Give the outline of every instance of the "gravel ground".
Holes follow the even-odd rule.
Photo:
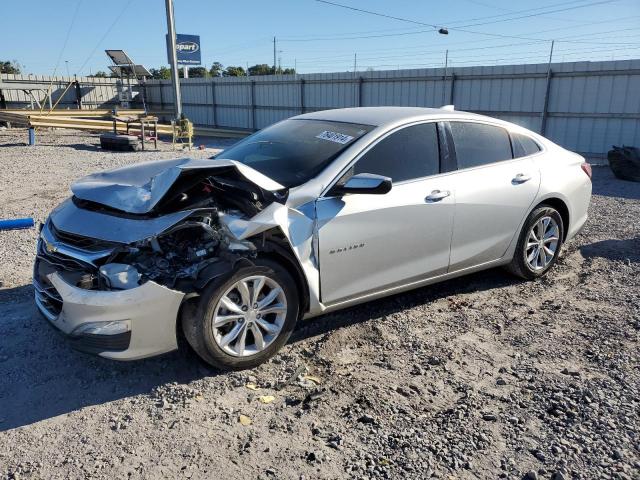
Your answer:
[[[131,363],[116,363],[72,351],[45,323],[33,306],[30,282],[36,231],[0,232],[0,476],[8,478],[220,478],[231,479],[400,478],[623,479],[640,478],[640,375],[638,346],[640,323],[640,185],[614,179],[607,168],[595,168],[591,217],[583,232],[566,246],[556,267],[545,279],[524,283],[497,269],[409,292],[299,324],[290,343],[271,361],[255,370],[228,374],[213,374],[186,351]],[[161,152],[107,153],[96,149],[97,137],[78,133],[40,134],[38,147],[23,147],[24,132],[0,131],[0,217],[33,216],[41,222],[55,205],[69,194],[69,183],[87,173],[128,163],[177,156],[164,144]],[[210,156],[213,149],[190,152],[194,156]],[[223,147],[230,142],[219,141],[210,147]]]

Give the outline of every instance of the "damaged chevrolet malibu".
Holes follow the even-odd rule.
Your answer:
[[[438,109],[391,107],[367,107],[315,112],[287,119],[249,136],[210,160],[183,159],[147,162],[90,175],[72,185],[73,196],[55,208],[41,229],[34,269],[35,301],[40,312],[79,350],[118,360],[134,360],[175,350],[182,339],[206,362],[221,369],[253,368],[276,353],[287,341],[298,320],[499,265],[529,281],[546,274],[558,259],[562,246],[584,226],[591,194],[591,168],[583,158],[518,125],[445,107]]]

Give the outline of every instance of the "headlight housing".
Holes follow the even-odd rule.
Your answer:
[[[119,263],[109,263],[100,267],[99,270],[101,277],[106,283],[109,288],[122,290],[134,288],[138,286],[141,278],[141,275],[135,267],[131,265]]]

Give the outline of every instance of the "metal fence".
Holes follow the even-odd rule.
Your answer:
[[[182,79],[181,86],[184,113],[198,126],[256,130],[299,113],[342,107],[389,105],[434,107],[453,103],[456,109],[480,113],[510,121],[544,134],[557,143],[592,158],[603,157],[613,144],[640,145],[640,60],[554,63],[548,76],[548,64],[471,67],[366,72],[202,79]],[[172,93],[169,81],[148,81],[145,88],[147,99],[153,110],[171,109]]]
[[[359,72],[273,76],[182,79],[181,84],[183,111],[198,126],[255,130],[300,113],[340,107],[390,105],[435,107],[453,103],[457,109],[481,113],[516,123],[543,134],[559,144],[592,158],[602,158],[613,144],[640,145],[640,60],[556,63],[544,64]],[[0,78],[0,108],[34,108],[45,103],[45,109],[58,103],[57,108],[111,108],[118,105],[119,82],[114,78],[72,77],[54,77],[2,74]],[[174,101],[169,81],[150,80],[134,88],[147,98],[147,107],[155,111],[170,110]],[[141,96],[137,96],[133,105],[139,109]],[[45,97],[50,87],[52,95]]]
[[[27,75],[1,74],[0,79],[0,108],[48,109],[54,106],[58,109],[76,109],[80,107],[89,109],[102,108],[112,108],[119,104],[118,92],[121,88],[117,79],[111,78],[80,77]],[[135,90],[141,90],[141,86],[136,85]]]

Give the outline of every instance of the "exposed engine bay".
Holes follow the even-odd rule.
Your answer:
[[[231,265],[242,258],[250,258],[255,256],[256,248],[251,241],[239,242],[233,241],[227,233],[223,231],[217,220],[217,211],[190,217],[159,235],[123,247],[109,259],[109,263],[99,268],[100,278],[107,283],[102,287],[111,288],[129,288],[144,281],[152,280],[169,288],[176,288],[183,291],[193,290],[191,284],[201,278],[201,273],[210,265],[224,263]]]
[[[251,241],[238,241],[233,239],[218,222],[218,213],[216,209],[200,210],[162,233],[128,244],[112,244],[60,231],[51,220],[43,227],[38,258],[49,266],[43,270],[43,276],[57,270],[71,285],[90,290],[121,290],[134,288],[150,280],[167,287],[188,293],[197,289],[196,285],[205,283],[218,270],[229,269],[240,260],[255,257],[257,249]],[[56,242],[64,242],[65,246],[94,253],[98,258],[80,254],[67,258],[65,250],[55,246]],[[208,270],[207,277],[201,277]]]
[[[243,265],[251,266],[258,254],[278,251],[278,255],[288,257],[295,269],[315,269],[315,265],[299,262],[300,257],[310,258],[313,221],[300,211],[286,207],[289,190],[247,166],[228,160],[195,160],[184,159],[143,163],[90,175],[72,185],[73,196],[57,207],[42,227],[34,271],[34,285],[39,306],[53,317],[59,317],[64,303],[51,280],[54,273],[72,287],[87,292],[125,292],[150,283],[183,295],[198,295],[210,281]],[[301,239],[291,239],[293,223]]]
[[[57,273],[71,286],[87,290],[102,291],[126,290],[138,287],[148,281],[186,293],[194,292],[212,278],[230,270],[240,261],[249,262],[256,254],[256,246],[249,240],[237,240],[219,221],[221,212],[229,218],[249,218],[264,209],[271,202],[286,199],[286,189],[271,191],[262,187],[277,188],[270,180],[261,182],[262,186],[246,179],[233,164],[218,161],[215,168],[208,162],[185,160],[154,162],[96,174],[81,180],[73,185],[74,197],[58,207],[42,228],[34,274],[35,285],[41,297],[41,302],[54,317],[62,310],[62,301],[49,279],[52,273]]]
[[[211,225],[212,221],[210,217],[204,217],[197,220],[189,220],[172,228],[169,232],[149,240],[140,242],[123,254],[117,260],[136,268],[144,278],[150,279],[167,286],[173,288],[179,279],[187,278],[196,279],[199,271],[211,262],[216,261],[215,256],[219,249],[226,247],[220,245],[223,239],[217,228]]]

